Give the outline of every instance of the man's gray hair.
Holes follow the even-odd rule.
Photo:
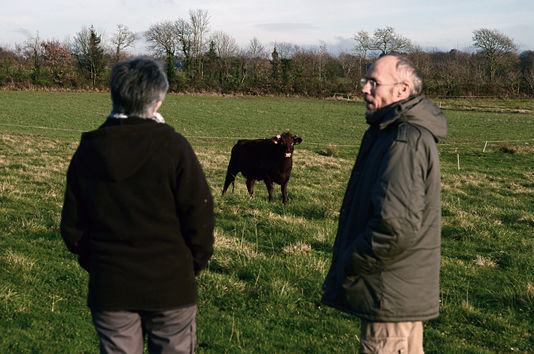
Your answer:
[[[411,96],[416,96],[422,93],[423,82],[421,76],[418,70],[413,63],[409,59],[404,56],[400,55],[394,55],[398,60],[396,65],[396,69],[398,73],[401,77],[402,81],[407,81],[411,83]]]
[[[111,95],[113,106],[113,113],[124,114],[141,118],[152,118],[154,115],[154,111],[158,102],[164,99],[169,86],[166,76],[158,63],[150,58],[138,58],[132,60],[120,62],[113,67],[111,74],[110,85]]]

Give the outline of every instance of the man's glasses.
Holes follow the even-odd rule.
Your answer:
[[[392,86],[404,83],[404,81],[390,84],[380,83],[379,83],[372,79],[363,78],[360,80],[361,88],[362,88],[367,84],[369,84],[373,90],[376,89],[377,86]]]

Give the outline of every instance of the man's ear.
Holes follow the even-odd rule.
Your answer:
[[[405,82],[398,84],[397,87],[397,97],[399,100],[403,100],[409,98],[411,95],[411,88],[409,83]]]

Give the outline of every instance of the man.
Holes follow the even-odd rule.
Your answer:
[[[79,256],[79,264],[89,272],[88,304],[100,341],[101,352],[143,353],[144,334],[148,335],[149,352],[178,352],[193,353],[196,341],[195,323],[197,294],[195,277],[206,265],[213,252],[213,234],[214,220],[212,196],[204,174],[195,154],[186,139],[164,123],[163,117],[157,112],[167,92],[168,82],[160,67],[153,60],[142,58],[119,63],[112,69],[110,89],[113,106],[107,121],[96,130],[82,134],[81,142],[70,163],[61,222],[61,233],[68,249]]]
[[[436,142],[447,135],[448,127],[445,117],[435,105],[421,95],[422,81],[414,65],[403,56],[383,56],[371,66],[366,78],[361,81],[367,110],[366,118],[370,127],[365,134],[348,185],[341,210],[337,235],[334,246],[332,264],[323,286],[324,292],[323,303],[353,314],[361,318],[361,331],[360,352],[365,353],[423,353],[422,321],[438,317],[439,304],[440,232],[441,228],[439,159]]]

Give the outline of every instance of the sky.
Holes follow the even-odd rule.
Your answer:
[[[384,0],[261,0],[239,0],[233,1],[217,0],[66,0],[0,0],[0,47],[11,49],[37,35],[42,40],[56,40],[66,43],[85,27],[93,26],[106,40],[112,36],[119,24],[125,25],[140,37],[152,25],[181,18],[188,19],[190,10],[202,9],[208,11],[210,32],[222,31],[235,39],[241,48],[245,49],[252,38],[256,38],[267,48],[272,48],[274,43],[290,43],[306,48],[325,46],[332,53],[351,52],[356,44],[352,36],[362,30],[371,34],[378,28],[393,27],[396,33],[409,39],[424,50],[448,51],[452,49],[473,51],[472,40],[474,30],[484,28],[497,30],[513,40],[520,50],[534,50],[534,0],[406,0],[402,1]],[[130,51],[133,55],[149,53],[143,40],[138,40]]]

